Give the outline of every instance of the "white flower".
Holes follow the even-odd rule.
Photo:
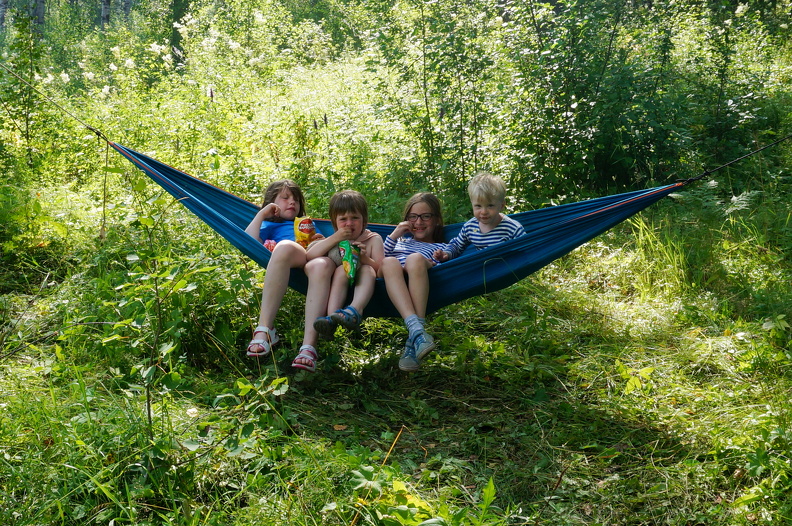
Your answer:
[[[65,83],[68,83],[70,80],[70,76],[65,72],[61,72],[60,75],[61,80]]]
[[[105,85],[103,88],[101,93],[106,96],[110,94],[110,89],[111,89],[109,85]]]
[[[162,57],[162,58],[164,62],[168,64],[172,64],[173,60],[173,58],[171,54],[167,54]]]
[[[236,50],[240,48],[241,48],[241,46],[238,42],[231,40],[228,45],[231,50]]]
[[[131,58],[126,59],[124,66],[130,69],[136,68],[135,67],[135,63],[133,59]]]
[[[748,5],[746,4],[739,4],[735,11],[735,16],[739,17],[740,16],[744,15],[747,11],[748,9]]]
[[[110,63],[109,65],[109,69],[112,71],[117,71],[118,69],[118,68],[114,63]]]
[[[45,84],[49,84],[53,82],[54,80],[54,76],[50,73],[48,73],[46,77],[43,79],[43,83]]]
[[[90,81],[94,80],[95,76],[96,75],[92,72],[83,72],[83,74],[84,78]]]

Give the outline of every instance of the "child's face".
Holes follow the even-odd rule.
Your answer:
[[[437,218],[432,212],[431,207],[427,204],[423,202],[418,202],[411,207],[407,216],[407,220],[410,225],[410,232],[416,240],[424,242],[432,242],[434,230],[437,224]],[[427,219],[424,219],[427,215],[431,216]]]
[[[335,225],[337,230],[347,230],[348,238],[353,240],[361,235],[365,227],[362,214],[355,211],[349,211],[337,215],[335,219]]]
[[[280,208],[279,217],[285,220],[292,220],[297,216],[299,205],[297,200],[289,189],[283,189],[278,195],[273,202]]]
[[[492,228],[500,223],[501,219],[500,214],[504,206],[504,201],[496,201],[492,199],[484,197],[477,197],[471,200],[474,217],[478,220],[481,225]]]

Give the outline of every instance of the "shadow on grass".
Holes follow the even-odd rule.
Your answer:
[[[428,357],[418,372],[411,374],[398,371],[398,358],[405,334],[397,320],[370,320],[362,332],[321,344],[323,359],[316,374],[293,371],[290,365],[294,351],[280,351],[278,369],[290,378],[290,389],[280,402],[297,420],[296,432],[353,448],[361,446],[388,453],[387,462],[396,463],[426,488],[452,487],[472,493],[493,476],[502,508],[532,510],[533,515],[549,513],[548,502],[553,501],[553,512],[584,516],[597,513],[592,507],[604,502],[615,509],[609,514],[643,514],[649,520],[671,505],[667,490],[652,496],[665,486],[666,470],[698,455],[625,400],[623,405],[604,402],[569,375],[569,364],[587,352],[588,342],[601,353],[604,347],[615,351],[605,358],[612,362],[626,346],[643,344],[614,326],[608,316],[570,304],[574,299],[565,293],[529,284],[454,306],[432,318],[430,329],[440,341],[439,350]]]

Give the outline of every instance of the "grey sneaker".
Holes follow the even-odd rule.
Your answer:
[[[408,337],[408,339],[401,357],[399,361],[399,369],[408,372],[413,372],[418,370],[420,366],[418,359],[416,357],[415,347],[412,345],[412,341]]]
[[[420,331],[415,337],[412,342],[412,345],[415,350],[417,360],[420,362],[428,353],[435,349],[437,345],[432,336],[425,331]]]

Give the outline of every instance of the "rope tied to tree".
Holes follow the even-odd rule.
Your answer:
[[[695,182],[708,177],[713,173],[721,169],[758,153],[766,149],[776,145],[785,140],[792,138],[792,134],[789,134],[775,141],[732,160],[724,164],[712,169],[707,169],[701,174],[695,177],[677,181],[686,185],[692,182]]]

